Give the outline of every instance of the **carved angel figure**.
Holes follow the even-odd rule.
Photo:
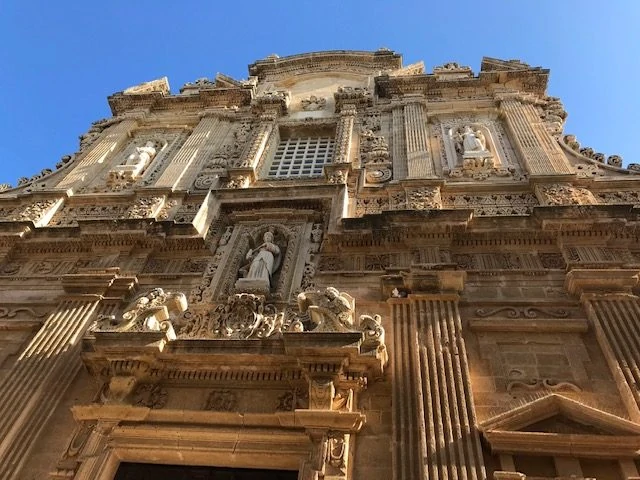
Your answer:
[[[323,291],[302,292],[298,296],[298,304],[301,312],[304,313],[308,312],[311,321],[317,325],[316,331],[350,331],[353,325],[354,305],[354,299],[348,294],[344,292],[339,292],[335,287],[328,287]]]
[[[180,313],[185,311],[187,307],[187,300],[183,293],[164,292],[163,288],[155,288],[137,298],[125,309],[120,322],[113,316],[99,318],[93,330],[100,331],[115,331],[119,332],[132,331],[166,331],[175,337],[171,323],[171,318]]]

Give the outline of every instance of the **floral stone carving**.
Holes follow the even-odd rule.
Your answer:
[[[284,313],[276,311],[275,305],[265,303],[265,296],[248,293],[240,293],[228,297],[226,303],[219,305],[209,312],[199,313],[189,313],[185,314],[188,323],[180,332],[180,337],[191,338],[219,338],[238,339],[265,338],[286,329],[284,322]]]
[[[597,203],[594,196],[587,188],[577,187],[567,184],[549,184],[536,186],[536,192],[542,204],[547,206],[564,205],[574,205],[593,204]]]
[[[302,109],[306,111],[312,111],[321,110],[325,108],[327,102],[326,98],[318,97],[312,94],[310,97],[302,99],[301,102]]]

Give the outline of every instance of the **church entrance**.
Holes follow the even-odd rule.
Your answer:
[[[298,471],[233,468],[192,466],[134,463],[121,463],[114,480],[298,480]]]

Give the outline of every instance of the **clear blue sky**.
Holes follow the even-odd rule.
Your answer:
[[[247,77],[247,64],[275,52],[281,56],[316,50],[343,49],[372,50],[385,46],[403,54],[405,65],[423,59],[428,70],[447,61],[456,61],[478,70],[482,56],[522,60],[530,64],[552,69],[548,94],[561,97],[570,116],[564,131],[577,134],[580,142],[606,154],[620,153],[626,162],[640,162],[637,152],[640,99],[637,86],[640,73],[640,2],[616,0],[605,2],[593,0],[501,0],[440,2],[387,0],[269,1],[224,2],[196,0],[181,2],[138,0],[85,1],[5,0],[0,7],[0,127],[4,137],[0,145],[0,183],[15,183],[19,176],[31,176],[47,166],[52,168],[62,155],[77,151],[77,137],[86,131],[92,121],[111,115],[105,97],[132,85],[167,75],[174,93],[186,82],[221,72],[237,78]]]

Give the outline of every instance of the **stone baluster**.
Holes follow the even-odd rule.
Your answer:
[[[357,113],[356,105],[346,104],[342,106],[340,113],[340,118],[338,122],[336,136],[335,159],[334,163],[345,164],[350,164],[352,160],[351,157],[351,152],[354,126]]]
[[[637,321],[640,316],[640,297],[632,294],[630,289],[638,283],[638,271],[621,269],[613,270],[577,269],[567,273],[566,286],[570,293],[578,295],[593,326],[596,337],[605,357],[626,408],[631,419],[636,422],[640,422],[640,350],[640,326]]]
[[[394,178],[398,180],[406,178],[408,174],[407,163],[404,125],[404,108],[400,105],[393,107],[392,114],[392,155]]]
[[[421,103],[417,101],[405,105],[404,110],[404,127],[407,163],[407,178],[432,178],[436,176],[436,172],[433,160],[429,154],[428,143],[427,118],[425,106]]]
[[[193,177],[200,171],[204,163],[208,159],[210,154],[220,147],[231,124],[215,116],[207,116],[203,117],[164,171],[154,186],[159,187],[169,187],[175,190],[188,189],[193,181]]]
[[[393,407],[394,443],[393,452],[394,478],[400,480],[458,478],[473,480],[483,480],[486,476],[473,402],[465,344],[462,335],[462,326],[458,308],[458,291],[462,288],[464,272],[432,272],[433,280],[439,284],[441,293],[435,294],[412,293],[406,298],[390,298],[394,326],[393,371]],[[410,397],[405,392],[414,392]]]
[[[129,294],[136,283],[135,278],[118,276],[111,272],[66,275],[63,280],[64,292],[57,307],[50,315],[20,356],[0,386],[0,477],[4,480],[20,479],[20,469],[29,458],[29,453],[67,389],[81,369],[80,341],[87,328],[99,313],[109,313],[115,303],[104,301],[110,297],[121,298]]]
[[[520,152],[531,175],[572,174],[572,169],[557,143],[546,130],[539,116],[532,105],[524,103],[514,98],[508,98],[501,101],[500,108],[513,135],[513,141]]]
[[[104,161],[109,155],[118,150],[130,139],[130,134],[137,126],[138,120],[132,118],[128,118],[107,128],[83,156],[77,160],[71,170],[61,181],[55,188],[67,190],[71,188],[78,190],[83,186],[85,181],[92,180],[96,173],[96,169],[101,169],[104,165]]]

